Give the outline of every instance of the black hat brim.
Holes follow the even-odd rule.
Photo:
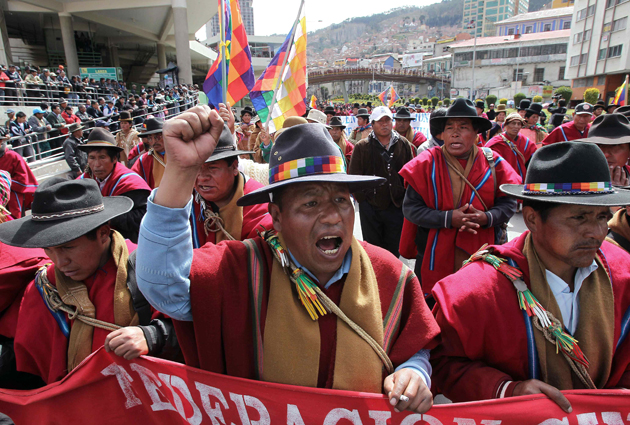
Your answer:
[[[441,116],[437,117],[431,118],[431,121],[435,120],[436,121],[445,124],[448,119],[456,118],[459,119],[470,119],[478,124],[479,130],[478,128],[478,133],[482,133],[487,131],[492,128],[492,122],[489,120],[481,117],[461,116]]]
[[[416,120],[416,118],[411,116],[403,116],[394,114],[393,117],[395,119],[409,120],[414,121]]]
[[[114,145],[113,145],[106,143],[93,143],[91,144],[86,144],[78,145],[77,148],[83,151],[87,151],[88,149],[95,148],[102,148],[111,149],[119,151],[125,150],[121,147]]]
[[[252,151],[232,150],[228,150],[216,154],[209,157],[205,162],[207,163],[236,156],[249,154],[253,154],[256,152]]]
[[[576,142],[582,142],[598,144],[607,145],[611,145],[630,144],[630,137],[624,137],[617,138],[597,137],[591,137],[573,140]]]
[[[368,118],[369,120],[370,115],[371,114],[358,114],[360,115],[356,115],[356,117],[361,117]]]
[[[0,227],[0,241],[8,245],[26,248],[43,248],[65,244],[86,234],[116,217],[126,213],[132,209],[133,201],[126,197],[103,197],[104,211],[84,216],[52,221],[35,221],[29,216],[3,223]]]
[[[543,114],[542,110],[540,111],[529,108],[528,107],[525,111],[539,116]]]
[[[527,195],[523,194],[524,185],[512,184],[504,184],[499,187],[502,192],[517,199],[564,204],[609,207],[630,205],[630,190],[622,189],[615,187],[615,193],[603,194],[575,195]]]
[[[241,197],[237,202],[237,206],[246,206],[266,203],[270,202],[269,194],[278,189],[291,184],[311,182],[334,183],[347,184],[351,193],[366,189],[371,189],[379,186],[387,180],[385,178],[372,176],[352,175],[341,173],[335,174],[321,174],[298,177],[275,183],[261,188]]]
[[[145,131],[141,132],[138,136],[139,137],[146,137],[149,135],[163,132],[163,129],[154,129],[156,130]]]

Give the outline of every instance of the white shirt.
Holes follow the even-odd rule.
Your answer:
[[[109,175],[103,180],[102,181],[95,177],[95,179],[99,185],[100,189],[100,190],[104,190],[103,189],[107,182],[110,177],[111,177],[112,173],[109,174],[111,175]]]
[[[576,273],[574,279],[574,291],[571,293],[569,285],[556,275],[548,270],[546,270],[546,275],[547,281],[559,307],[562,315],[562,320],[566,328],[572,336],[575,332],[579,321],[579,292],[584,280],[590,276],[598,267],[595,259],[589,267],[579,268]]]

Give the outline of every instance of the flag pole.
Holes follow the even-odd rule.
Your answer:
[[[221,10],[219,11],[220,31],[220,40],[222,60],[221,66],[222,68],[222,91],[223,103],[227,105],[227,81],[226,56],[225,33],[226,29],[225,16],[225,0],[220,0]]]
[[[290,34],[289,41],[285,55],[279,76],[273,93],[272,102],[270,106],[269,111],[264,127],[268,132],[268,125],[272,115],[273,109],[275,107],[276,101],[277,92],[284,76],[290,53],[293,44],[295,32],[300,20],[301,12],[305,2],[305,0],[302,0],[299,9],[298,13]]]

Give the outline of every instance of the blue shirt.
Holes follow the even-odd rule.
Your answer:
[[[155,190],[153,190],[147,201],[147,211],[141,223],[138,243],[136,271],[138,287],[153,307],[176,320],[193,321],[190,298],[190,274],[193,256],[192,238],[189,218],[192,207],[192,196],[184,208],[168,208],[154,203]],[[410,368],[420,375],[429,388],[431,385],[431,366],[429,362],[430,350],[422,349],[395,370]],[[350,249],[345,257],[340,268],[325,286],[326,289],[342,278],[350,269],[352,254]],[[315,277],[310,271],[302,267],[310,276]],[[296,265],[301,266],[289,252]]]

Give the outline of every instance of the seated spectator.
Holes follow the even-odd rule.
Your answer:
[[[47,114],[45,116],[46,119],[53,128],[49,135],[49,141],[52,149],[56,149],[61,147],[63,140],[60,136],[61,136],[61,132],[67,125],[64,119],[61,115],[61,109],[59,105],[55,103],[51,107],[51,111]]]
[[[69,126],[69,137],[65,139],[62,146],[64,153],[64,157],[72,172],[73,178],[77,178],[82,175],[87,165],[87,154],[78,148],[83,142],[83,127],[78,123],[74,123]]]
[[[10,128],[11,137],[22,136],[21,138],[13,140],[11,143],[15,152],[24,158],[29,162],[35,161],[35,153],[27,135],[30,135],[31,129],[27,122],[27,118],[25,113],[21,111],[17,112],[15,120],[11,121]]]
[[[89,122],[92,120],[92,117],[88,114],[86,110],[86,106],[84,104],[80,104],[78,108],[78,113],[77,111],[76,115],[80,120],[83,123],[88,125],[92,128],[93,124]]]
[[[50,144],[47,140],[47,132],[51,131],[52,129],[51,125],[44,119],[44,112],[39,108],[35,108],[33,111],[33,115],[29,118],[27,122],[33,132],[36,133],[36,138],[37,142],[35,145],[35,149],[40,159],[41,159],[50,155]]]

